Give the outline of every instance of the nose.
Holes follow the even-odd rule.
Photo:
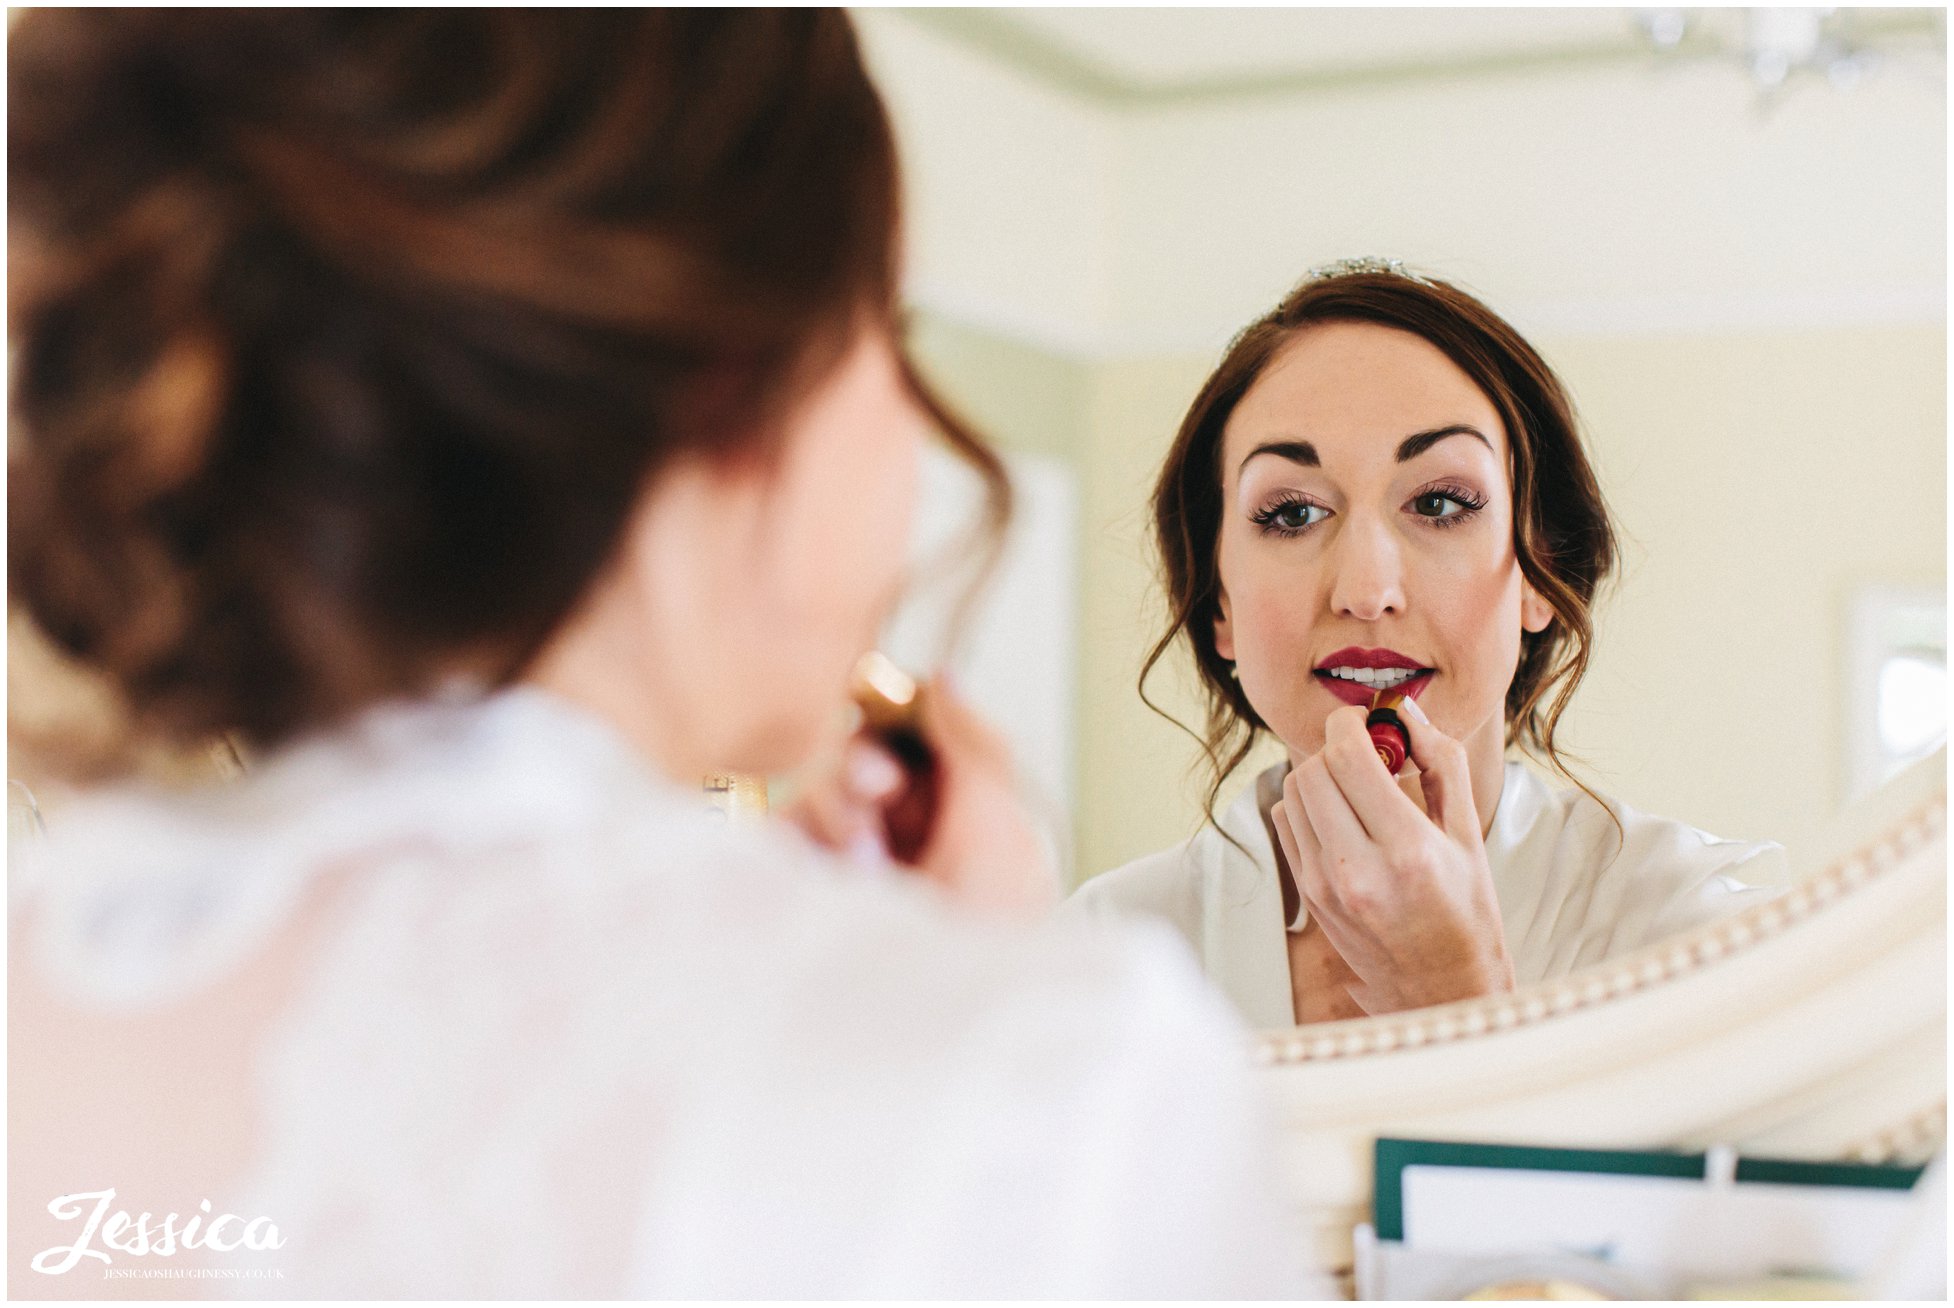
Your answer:
[[[1388,614],[1402,614],[1405,606],[1399,542],[1386,524],[1361,514],[1347,516],[1332,547],[1334,573],[1330,601],[1334,613],[1361,621],[1375,621]]]

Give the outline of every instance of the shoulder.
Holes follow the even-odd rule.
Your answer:
[[[1191,939],[1200,931],[1204,903],[1214,886],[1259,873],[1256,856],[1236,847],[1229,836],[1251,849],[1268,844],[1256,797],[1272,774],[1278,786],[1282,768],[1276,767],[1251,780],[1213,823],[1206,824],[1185,840],[1101,873],[1080,884],[1066,904],[1067,912],[1087,916],[1135,915],[1167,920]]]
[[[1049,1031],[1057,1022],[1075,1023],[1075,1035],[1093,1042],[1120,1029],[1135,1014],[1149,1014],[1170,1028],[1197,1028],[1209,1035],[1230,1028],[1226,1006],[1215,1007],[1197,970],[1168,924],[1148,919],[1171,915],[1177,877],[1171,850],[1115,871],[1132,893],[1112,897],[1140,912],[1115,923],[1064,910],[1033,926],[973,916],[929,885],[896,870],[871,871],[836,862],[791,831],[764,832],[765,858],[740,860],[757,871],[730,878],[774,882],[778,869],[798,864],[792,887],[776,886],[767,894],[786,893],[796,905],[794,929],[811,941],[826,939],[826,949],[802,956],[810,967],[821,967],[823,958],[876,957],[938,1030],[955,1030],[955,1015],[986,1022],[1009,1009],[1030,1029]],[[890,1005],[887,996],[869,994],[879,983],[855,967],[865,993],[846,997],[883,1010]]]
[[[1775,842],[1720,837],[1688,823],[1642,811],[1606,795],[1598,797],[1572,787],[1553,793],[1566,831],[1595,852],[1597,865],[1612,875],[1650,877],[1690,884],[1718,875],[1779,884],[1787,867],[1783,847]]]
[[[1272,1211],[1252,1177],[1265,1149],[1243,1028],[1161,925],[1012,924],[972,917],[909,876],[842,864],[780,824],[732,828],[703,815],[641,807],[597,822],[464,845],[414,844],[350,870],[312,920],[327,927],[295,959],[289,986],[251,987],[251,1018],[207,1035],[242,1067],[269,1056],[279,1075],[236,1103],[281,1124],[245,1166],[244,1200],[299,1224],[340,1204],[367,1215],[357,1167],[411,1168],[403,1157],[347,1159],[342,1123],[359,1120],[376,1140],[411,1138],[419,1123],[451,1122],[460,1147],[480,1157],[566,1157],[592,1123],[615,1123],[618,1160],[649,1148],[661,1201],[629,1218],[648,1286],[673,1293],[709,1288],[861,1290],[865,1268],[883,1267],[893,1284],[988,1298],[1178,1287],[1189,1297],[1265,1288],[1244,1272],[1267,1252],[1226,1243]],[[1175,1230],[1212,1232],[1217,1255],[1201,1267],[1175,1255]],[[538,1274],[483,1250],[480,1285]],[[348,1234],[349,1247],[389,1248],[382,1214]],[[767,1176],[771,1208],[727,1176]],[[200,1074],[170,1065],[159,1076],[188,1093]],[[892,1250],[886,1234],[921,1215],[926,1226]],[[1054,1227],[1080,1230],[1076,1249],[1050,1246]],[[467,1105],[514,1103],[523,1113],[481,1113]],[[611,1229],[579,1209],[575,1230]],[[439,1193],[448,1172],[411,1176]],[[455,1192],[443,1204],[460,1213],[470,1196]]]
[[[774,1049],[797,1063],[804,1082],[860,1074],[834,1060],[834,1048],[876,1048],[876,1060],[905,1062],[905,1079],[954,1114],[959,1104],[989,1115],[1008,1103],[1021,1115],[1020,1128],[1035,1135],[1043,1122],[1056,1134],[1039,1148],[1065,1151],[1071,1112],[1090,1113],[1094,1098],[1145,1100],[1169,1086],[1206,1082],[1220,1088],[1246,1060],[1247,1032],[1224,999],[1209,986],[1173,925],[1141,917],[1106,921],[1061,912],[1033,925],[975,916],[904,872],[870,871],[834,862],[789,831],[763,832],[719,882],[726,895],[714,912],[751,922],[750,934],[731,946],[743,962],[736,977],[715,960],[710,976],[667,979],[670,988],[702,982],[699,993],[718,993],[731,1011],[719,1015],[755,1030],[775,1029]]]
[[[940,1205],[974,1223],[965,1245],[990,1249],[985,1269],[947,1287],[982,1297],[1169,1294],[1179,1298],[1271,1293],[1285,1282],[1271,1270],[1271,1249],[1280,1246],[1274,1178],[1267,1172],[1273,1125],[1249,1056],[1249,1033],[1168,925],[1142,920],[1093,922],[1062,915],[1030,928],[962,918],[924,889],[897,885],[856,885],[832,903],[848,920],[788,984],[821,999],[822,1014],[801,1007],[773,1030],[774,1055],[787,1060],[797,1103],[782,1110],[785,1139],[765,1144],[770,1158],[794,1157],[796,1174],[816,1178],[845,1169],[869,1187],[862,1207]],[[944,1156],[982,1160],[982,1166],[938,1183],[903,1161],[880,1173],[872,1160]],[[1054,1223],[1073,1232],[1068,1250],[1048,1249]],[[861,1094],[865,1071],[880,1088]]]
[[[1606,795],[1592,795],[1576,787],[1554,788],[1528,772],[1523,784],[1534,790],[1538,810],[1522,844],[1523,857],[1544,860],[1545,898],[1557,906],[1556,935],[1572,927],[1611,955],[1735,911],[1778,892],[1791,878],[1784,847],[1774,842],[1723,838],[1679,820],[1648,813]]]
[[[1074,891],[1068,902],[1068,910],[1096,914],[1129,913],[1180,921],[1191,921],[1198,905],[1204,866],[1214,858],[1209,846],[1213,832],[1206,830],[1168,849],[1156,851],[1091,877]]]
[[[694,951],[691,964],[639,987],[606,987],[612,1001],[641,1005],[643,992],[688,996],[666,1057],[685,1070],[696,1113],[682,1128],[763,1164],[779,1194],[831,1206],[842,1192],[850,1221],[807,1226],[819,1249],[770,1249],[767,1265],[740,1272],[741,1285],[809,1287],[805,1266],[926,1255],[924,1246],[895,1250],[864,1243],[867,1214],[930,1213],[953,1229],[966,1273],[920,1268],[905,1285],[976,1297],[1133,1293],[1168,1285],[1196,1298],[1243,1286],[1267,1252],[1235,1248],[1240,1267],[1217,1266],[1179,1249],[1175,1231],[1210,1233],[1218,1250],[1273,1211],[1255,1179],[1268,1131],[1242,1025],[1169,928],[1154,922],[1088,922],[1061,915],[1032,926],[974,917],[915,879],[831,863],[788,832],[765,832],[716,873],[712,917],[744,927]],[[659,926],[649,952],[664,952],[682,923]],[[748,1248],[799,1237],[755,1228]],[[717,1215],[744,1231],[744,1199]],[[1054,1225],[1075,1231],[1068,1249],[1049,1246]],[[836,1269],[834,1284],[847,1287],[857,1272]],[[719,1174],[727,1164],[723,1154],[701,1162]],[[688,1191],[690,1174],[666,1178]],[[653,1213],[649,1239],[664,1228]]]

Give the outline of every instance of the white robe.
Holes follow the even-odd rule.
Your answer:
[[[699,794],[654,777],[610,728],[541,693],[515,690],[479,704],[378,709],[344,732],[283,752],[241,783],[186,798],[120,791],[66,808],[14,878],[15,960],[75,1004],[126,1015],[189,1004],[245,964],[325,876],[342,887],[292,1002],[254,1036],[259,1072],[242,1176],[214,1210],[273,1219],[288,1247],[235,1261],[287,1271],[288,1280],[202,1282],[200,1288],[309,1297],[1234,1297],[1309,1293],[1274,1173],[1272,1128],[1236,1017],[1158,926],[1102,936],[1075,923],[1009,926],[963,914],[915,878],[841,864],[780,823],[728,827]]]
[[[1485,846],[1518,983],[1524,985],[1619,955],[1779,892],[1788,877],[1784,851],[1777,843],[1722,840],[1676,821],[1650,816],[1609,800],[1621,824],[1621,844],[1606,811],[1580,789],[1555,789],[1523,764],[1509,760]],[[1294,1009],[1281,892],[1274,852],[1262,815],[1280,796],[1286,762],[1262,772],[1218,818],[1218,824],[1252,853],[1247,856],[1208,826],[1181,845],[1152,854],[1087,880],[1068,902],[1067,911],[1100,918],[1136,914],[1164,920],[1185,936],[1207,974],[1228,994],[1252,1026],[1266,1028],[1294,1026]]]

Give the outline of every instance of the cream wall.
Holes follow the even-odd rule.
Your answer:
[[[892,112],[905,174],[905,290],[912,302],[1050,351],[1071,355],[1096,353],[1110,315],[1116,251],[1110,233],[1116,206],[1112,115],[998,62],[983,58],[889,10],[857,10],[853,15],[868,64]]]
[[[1120,208],[1115,338],[1130,352],[1215,349],[1313,264],[1353,254],[1383,253],[1437,269],[1479,292],[1530,333],[1612,334],[1676,328],[1936,319],[1945,312],[1945,92],[1930,80],[1894,74],[1841,93],[1808,84],[1766,113],[1740,71],[1710,64],[1658,70],[1636,63],[1571,72],[1414,82],[1136,113],[1115,137],[1124,203]]]
[[[916,305],[1072,357],[1115,360],[1213,352],[1315,262],[1379,252],[1436,268],[1481,293],[1531,335],[1607,335],[1945,321],[1945,50],[1912,48],[1848,91],[1805,80],[1768,107],[1736,63],[1635,61],[1466,77],[1433,75],[1284,95],[1256,93],[1146,107],[1108,106],[965,47],[923,18],[893,9],[854,12],[874,75],[892,110],[908,173],[908,295]]]
[[[1629,801],[1727,834],[1780,839],[1795,850],[1845,799],[1845,622],[1853,589],[1872,583],[1945,587],[1946,341],[1944,328],[1895,328],[1543,341],[1579,402],[1624,540],[1622,584],[1603,612],[1596,664],[1568,716],[1569,740],[1591,760],[1590,775]],[[1734,758],[1712,743],[1727,734],[1744,745]]]

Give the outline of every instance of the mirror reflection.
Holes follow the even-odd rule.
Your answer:
[[[40,9],[10,19],[9,1288],[64,1297],[146,1292],[162,1280],[318,1297],[1326,1298],[1435,1250],[1381,1160],[1388,1142],[1602,1149],[1701,1180],[1649,1223],[1647,1293],[1727,1294],[1733,1266],[1669,1259],[1684,1228],[1778,1292],[1811,1288],[1755,1237],[1811,1248],[1803,1215],[1691,1217],[1744,1163],[1822,1160],[1826,1188],[1866,1191],[1865,1162],[1938,1152],[1946,1134],[1941,18],[1933,13]],[[1828,1292],[1944,1292],[1945,1191],[1880,1168],[1890,1225],[1849,1258],[1827,1255]],[[1481,1226],[1488,1250],[1522,1239],[1616,1255],[1584,1234]],[[1814,827],[1854,852],[1788,889]]]
[[[912,157],[911,346],[936,384],[1004,446],[1047,507],[1017,526],[1003,572],[1019,602],[989,608],[960,658],[978,703],[1003,723],[1061,823],[1077,913],[1140,913],[1173,925],[1252,1023],[1268,1027],[1399,1010],[1562,974],[1740,908],[1785,886],[1799,855],[1856,797],[1944,741],[1944,90],[1938,15],[1862,10],[1823,36],[1854,55],[1855,81],[1811,53],[1746,64],[1744,15],[1695,12],[1670,40],[1627,10],[1444,17],[1330,10],[1204,17],[1041,11],[866,14],[862,28]],[[1365,725],[1378,690],[1406,696],[1410,758],[1393,778]],[[1010,720],[1027,697],[1043,704],[1036,729]]]

